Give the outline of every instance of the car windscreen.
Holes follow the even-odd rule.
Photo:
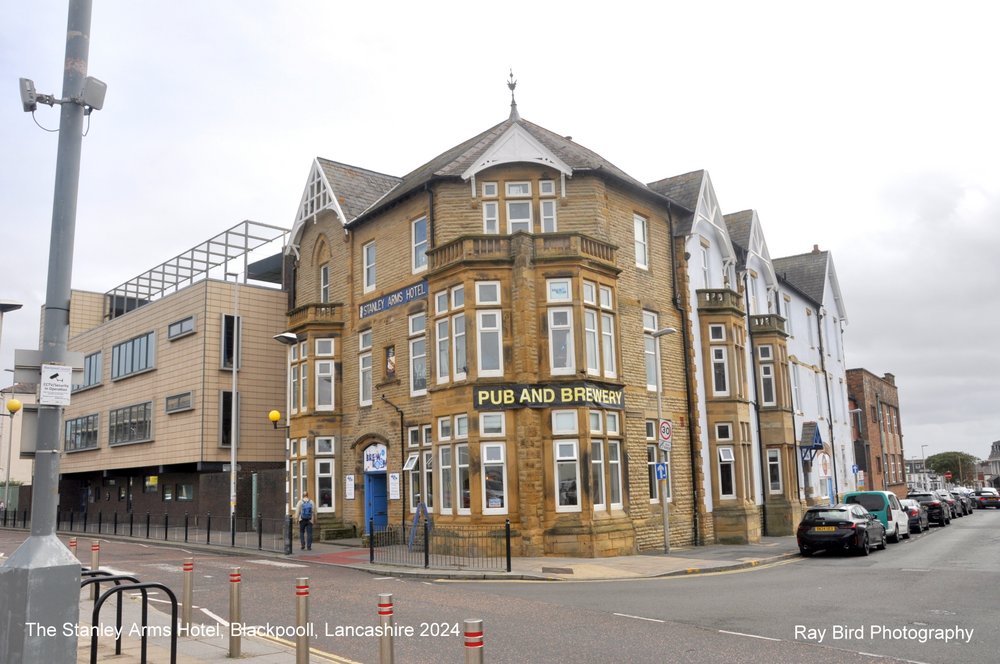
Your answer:
[[[871,511],[878,511],[885,508],[885,497],[878,494],[859,494],[848,496],[844,501],[851,504],[859,504]]]
[[[850,516],[847,510],[824,510],[808,511],[804,517],[804,521],[835,520],[849,520]]]

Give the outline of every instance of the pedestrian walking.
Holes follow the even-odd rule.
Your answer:
[[[300,550],[312,550],[313,528],[314,504],[310,498],[308,492],[304,492],[302,498],[297,504],[295,508],[295,516],[299,523],[300,545]]]

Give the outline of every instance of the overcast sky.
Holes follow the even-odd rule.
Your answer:
[[[986,458],[991,441],[1000,439],[1000,166],[997,13],[984,3],[632,2],[613,3],[325,2],[150,0],[94,3],[89,74],[109,84],[105,108],[93,114],[84,142],[72,286],[104,292],[245,219],[290,227],[314,156],[319,156],[399,176],[508,116],[507,69],[513,68],[521,117],[569,136],[645,183],[702,168],[709,171],[724,212],[757,209],[772,258],[808,252],[814,244],[832,251],[849,318],[845,339],[849,366],[897,375],[906,457],[958,449]],[[39,92],[61,95],[67,3],[47,1],[0,9],[0,299],[22,302],[25,309],[5,315],[0,363],[10,369],[15,348],[38,348],[39,307],[44,304],[57,134],[43,132],[20,107],[16,78],[32,77]],[[41,105],[34,117],[47,129],[57,128],[59,111]]]

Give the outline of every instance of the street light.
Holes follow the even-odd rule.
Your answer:
[[[284,485],[285,487],[285,500],[284,547],[286,555],[291,555],[292,551],[292,534],[291,511],[289,498],[290,464],[290,444],[289,435],[290,425],[287,423],[282,427],[285,431],[285,470],[286,476]],[[271,422],[275,430],[278,429],[278,423],[281,419],[281,413],[277,410],[271,410],[268,414],[268,418]]]
[[[656,345],[657,377],[657,436],[659,440],[659,431],[663,421],[662,412],[662,363],[660,355],[660,347],[658,340],[662,337],[676,333],[678,329],[671,327],[665,327],[652,334],[653,339],[657,341]],[[664,541],[664,554],[670,554],[670,538],[667,488],[669,483],[669,476],[660,481],[660,493],[663,519]],[[668,475],[670,470],[670,448],[665,449],[661,448],[661,461],[666,464]]]
[[[14,415],[22,409],[22,404],[16,397],[6,401],[6,407],[7,413],[0,413],[1,416],[10,417],[11,426],[10,429],[10,435],[8,441],[6,473],[3,505],[5,509],[9,509],[9,495],[10,477],[11,455],[11,449],[13,445],[13,421]],[[0,431],[0,436],[2,436],[2,431]]]
[[[865,471],[870,476],[870,467],[869,458],[870,454],[868,441],[862,430],[862,424],[861,413],[863,412],[861,408],[849,409],[849,414],[853,414],[857,416],[857,422],[858,438],[864,442],[865,452]],[[857,471],[854,474],[854,479],[855,489],[858,489]]]

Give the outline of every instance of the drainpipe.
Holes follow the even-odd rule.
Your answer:
[[[766,515],[767,511],[767,490],[765,486],[765,451],[762,436],[760,417],[760,403],[758,392],[759,385],[756,364],[756,347],[752,327],[748,286],[748,271],[742,271],[742,278],[744,289],[744,296],[746,311],[748,336],[750,343],[751,358],[750,363],[750,369],[753,381],[753,406],[756,417],[756,428],[758,444],[759,479],[761,494],[761,513],[763,534],[768,536]]]
[[[688,408],[689,450],[691,465],[693,496],[692,524],[693,532],[693,539],[695,546],[701,546],[699,526],[699,496],[701,488],[699,481],[699,464],[700,458],[697,452],[696,423],[695,410],[693,406],[697,397],[692,392],[690,341],[688,331],[688,325],[689,319],[682,304],[681,296],[678,290],[676,255],[672,254],[671,259],[673,296],[672,303],[682,318],[681,331],[684,356],[684,364],[685,390],[687,394]],[[668,199],[667,206],[668,231],[672,249],[673,247],[673,217],[671,213],[672,205]],[[689,260],[690,255],[685,251],[685,261]]]
[[[824,338],[823,330],[824,328],[823,321],[825,317],[822,311],[822,307],[816,307],[817,317],[817,326],[820,362],[821,369],[823,373],[828,411],[828,425],[830,442],[833,460],[834,483],[834,496],[832,497],[835,502],[839,502],[839,477],[837,468],[836,449],[836,444],[834,439],[834,435],[832,411],[832,404],[830,390],[830,382],[825,363]]]
[[[399,415],[400,425],[400,449],[401,463],[400,467],[401,511],[401,521],[402,531],[405,535],[406,515],[406,483],[404,479],[402,469],[405,465],[406,459],[406,445],[405,436],[404,413],[399,407],[389,400],[382,393],[381,400],[394,408]]]

